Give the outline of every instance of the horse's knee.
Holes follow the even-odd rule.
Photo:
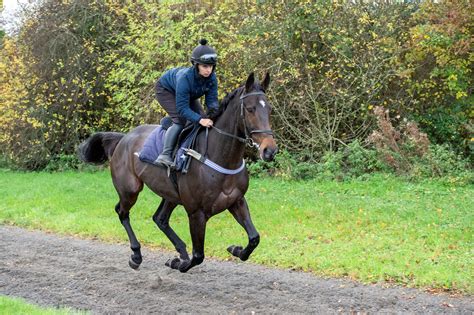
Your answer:
[[[120,202],[115,206],[115,210],[122,224],[124,220],[129,219],[129,211],[127,210],[125,210],[121,207]]]

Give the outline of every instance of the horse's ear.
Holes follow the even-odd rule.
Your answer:
[[[270,76],[269,72],[266,72],[265,76],[263,80],[262,87],[265,92],[268,88],[270,83]]]
[[[254,74],[255,73],[251,72],[248,77],[246,82],[245,87],[246,92],[250,92],[254,84],[255,80]]]

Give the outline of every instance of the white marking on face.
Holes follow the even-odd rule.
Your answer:
[[[259,103],[263,106],[261,107],[265,107],[266,106],[266,102],[265,104],[264,100],[259,100]]]

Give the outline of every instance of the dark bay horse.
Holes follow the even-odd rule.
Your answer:
[[[183,273],[204,261],[204,244],[206,223],[210,217],[228,209],[237,221],[246,231],[249,241],[245,248],[233,245],[226,249],[232,254],[245,262],[259,243],[259,235],[252,222],[246,200],[244,196],[249,186],[249,176],[245,168],[237,174],[231,175],[223,174],[196,160],[192,160],[187,174],[176,173],[176,183],[168,176],[166,168],[141,162],[135,153],[140,151],[147,137],[158,125],[142,125],[126,134],[111,132],[100,132],[93,135],[80,145],[79,154],[84,161],[99,164],[109,160],[113,183],[119,196],[119,201],[115,209],[129,237],[132,253],[129,263],[132,268],[137,269],[142,261],[140,245],[131,226],[129,215],[130,210],[135,203],[144,184],[163,199],[153,216],[153,220],[175,246],[179,256],[168,261],[166,265]],[[207,158],[226,169],[235,170],[242,166],[245,146],[250,143],[258,147],[260,158],[267,161],[273,160],[277,150],[270,124],[271,107],[264,93],[270,82],[270,75],[266,74],[261,84],[257,83],[252,72],[248,77],[245,84],[226,96],[220,105],[220,114],[215,120],[214,128],[209,129],[208,137],[204,131],[198,135],[195,150],[201,153],[207,152]],[[193,248],[190,260],[185,244],[168,224],[172,212],[178,204],[183,205],[188,215]]]

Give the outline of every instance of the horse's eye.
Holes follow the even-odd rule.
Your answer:
[[[250,106],[246,107],[246,109],[249,113],[253,113],[255,111],[256,107],[254,106]]]

